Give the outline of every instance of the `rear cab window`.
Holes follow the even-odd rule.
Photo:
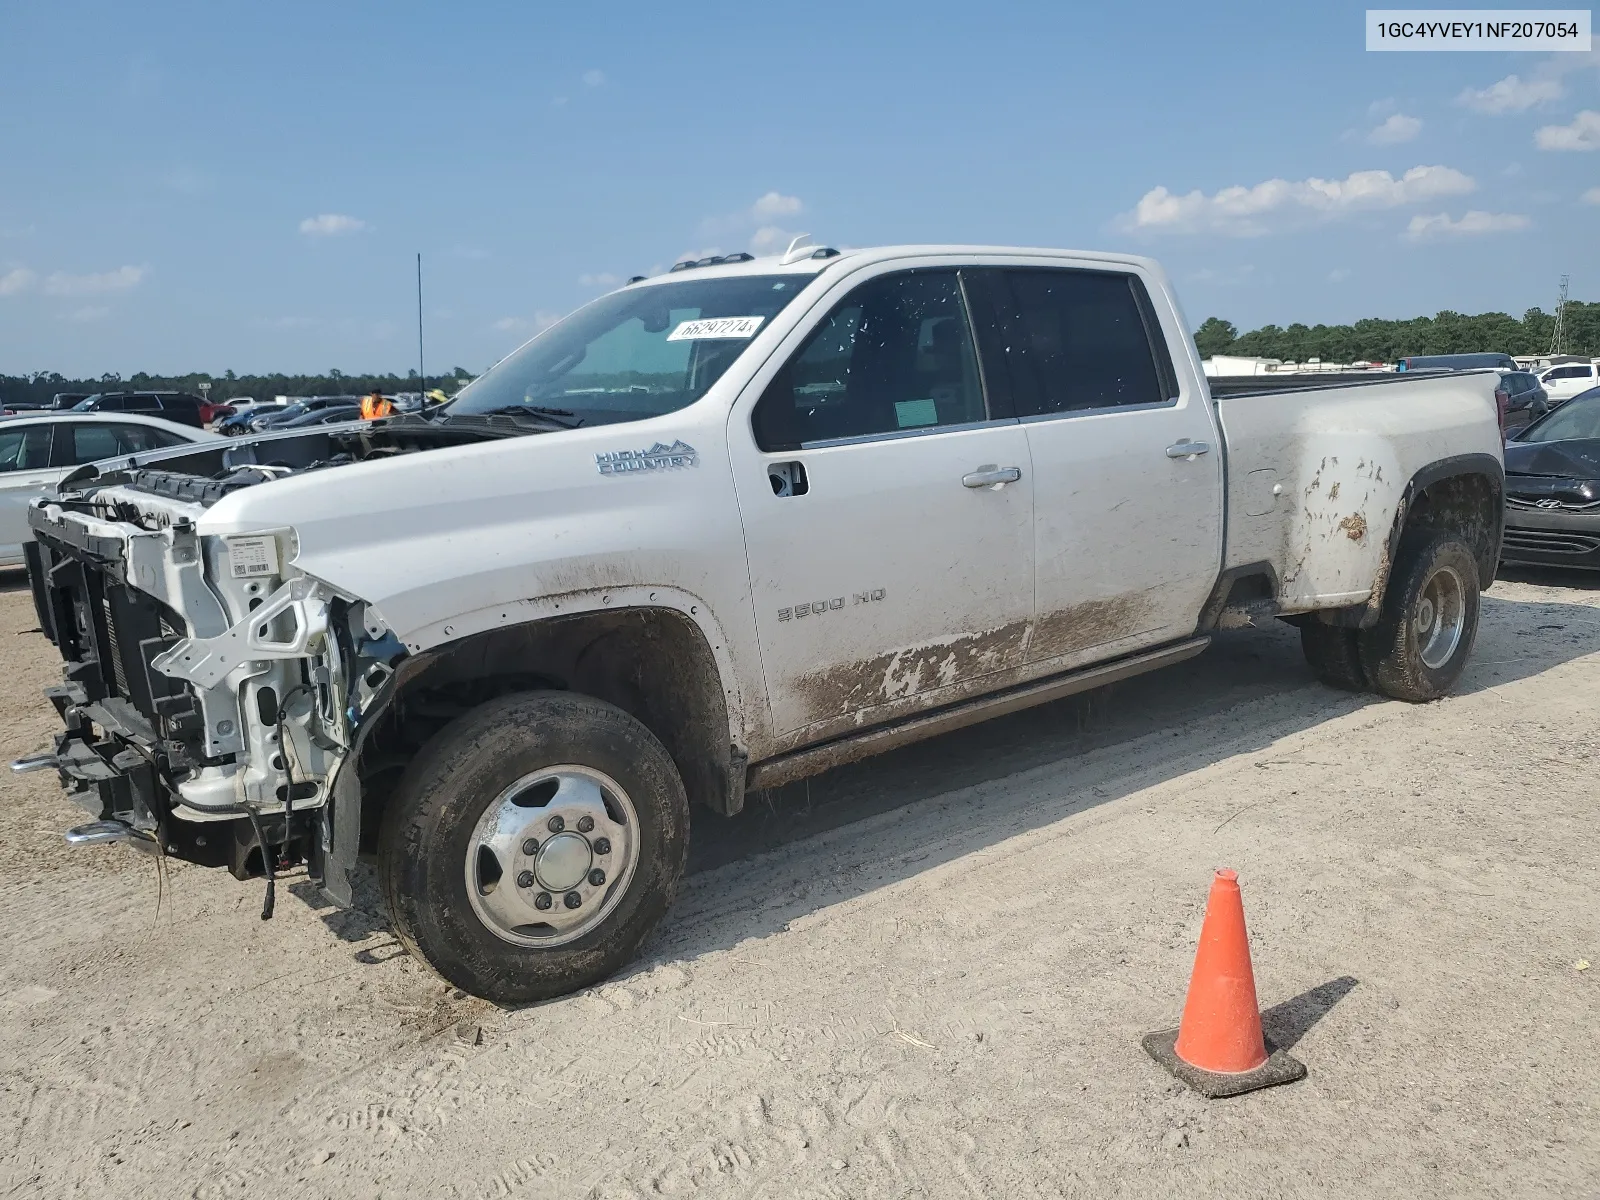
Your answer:
[[[984,273],[984,291],[998,313],[1002,336],[990,338],[985,348],[1007,386],[1016,415],[1024,420],[1092,411],[1166,405],[1177,401],[1176,375],[1141,279],[1125,273],[1074,268],[995,268]]]

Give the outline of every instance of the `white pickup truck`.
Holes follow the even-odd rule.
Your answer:
[[[1051,250],[937,246],[838,251],[801,244],[771,259],[736,255],[681,264],[593,301],[505,358],[447,406],[421,414],[136,456],[81,470],[31,510],[30,569],[41,625],[66,660],[64,683],[50,692],[66,730],[16,769],[52,769],[97,819],[69,839],[113,840],[258,877],[300,861],[335,901],[347,904],[357,854],[372,849],[397,935],[455,985],[501,1002],[532,1001],[596,982],[628,961],[668,908],[685,866],[690,801],[732,816],[754,790],[1198,655],[1212,631],[1276,616],[1299,624],[1309,662],[1327,682],[1418,702],[1442,695],[1462,672],[1501,543],[1503,470],[1492,373],[1379,377],[1366,384],[1220,398],[1211,392],[1166,276],[1147,258]]]

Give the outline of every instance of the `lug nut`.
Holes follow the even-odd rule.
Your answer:
[[[564,902],[567,908],[572,909],[576,909],[582,905],[582,898],[580,894],[576,892],[568,892],[564,898]]]
[[[553,901],[551,895],[547,892],[540,891],[536,896],[534,900],[535,907],[540,910],[548,910],[552,905]]]
[[[593,818],[587,815],[580,818],[577,824],[578,831],[582,833],[587,833],[593,830],[595,822]]]
[[[535,854],[539,847],[539,841],[535,838],[528,838],[523,842],[521,847],[522,853],[526,856],[531,856]]]
[[[588,881],[591,886],[597,887],[604,884],[606,877],[604,871],[598,868],[594,868],[588,875]]]
[[[601,837],[595,840],[593,844],[593,852],[598,855],[608,855],[611,849],[611,845],[608,838]]]
[[[547,828],[553,833],[559,833],[563,831],[565,827],[564,819],[558,815],[550,817],[547,823]]]
[[[518,874],[517,879],[518,886],[525,889],[533,886],[535,881],[533,872],[525,870]]]

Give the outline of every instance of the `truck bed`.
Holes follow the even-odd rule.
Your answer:
[[[1225,567],[1236,571],[1265,564],[1276,578],[1280,612],[1292,613],[1357,604],[1369,599],[1374,580],[1381,580],[1386,543],[1407,487],[1422,471],[1451,458],[1482,454],[1499,476],[1501,449],[1494,392],[1498,374],[1489,371],[1363,376],[1352,379],[1308,376],[1304,387],[1273,378],[1270,391],[1249,386],[1234,392],[1228,380],[1209,380],[1228,455]]]

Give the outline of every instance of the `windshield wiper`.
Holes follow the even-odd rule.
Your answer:
[[[464,416],[487,416],[494,415],[517,416],[532,416],[563,428],[575,428],[582,424],[584,420],[570,410],[526,404],[504,405],[479,412],[458,414]],[[574,418],[569,421],[562,418]]]

